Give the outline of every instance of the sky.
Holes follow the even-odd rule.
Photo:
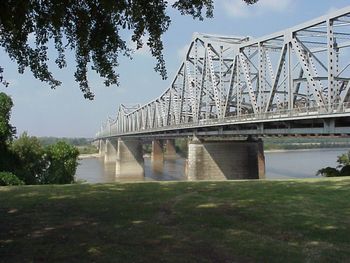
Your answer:
[[[181,16],[176,10],[169,8],[168,13],[172,21],[169,30],[163,35],[164,47],[164,53],[168,74],[168,80],[162,80],[159,74],[153,70],[156,60],[149,54],[147,46],[136,51],[132,60],[125,58],[120,58],[120,65],[117,70],[120,75],[120,86],[105,87],[102,79],[92,72],[89,75],[90,84],[95,95],[95,99],[91,101],[84,99],[78,84],[74,80],[75,67],[73,54],[67,53],[68,67],[61,70],[53,66],[51,68],[56,78],[62,81],[62,86],[52,91],[47,84],[35,79],[28,69],[23,75],[18,73],[16,63],[12,62],[4,51],[0,49],[0,66],[5,68],[4,76],[10,84],[8,88],[0,85],[0,90],[10,95],[14,103],[11,119],[11,124],[17,128],[17,133],[20,134],[25,131],[34,136],[75,137],[93,137],[99,129],[103,121],[110,117],[114,118],[121,103],[130,104],[138,103],[145,104],[160,95],[170,84],[183,59],[194,32],[198,32],[212,34],[259,37],[294,26],[349,5],[349,0],[260,0],[256,5],[248,6],[241,0],[214,0],[214,18],[201,21],[195,20],[188,16]],[[50,58],[54,61],[56,53],[52,52]]]

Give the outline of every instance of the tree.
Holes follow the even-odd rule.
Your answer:
[[[13,104],[12,100],[9,96],[2,92],[0,92],[0,146],[2,143],[2,145],[6,144],[13,139],[14,134],[15,136],[16,130],[10,123],[11,110],[13,106]]]
[[[25,132],[16,140],[12,143],[11,148],[12,151],[17,158],[17,163],[18,163],[14,169],[14,173],[18,176],[18,178],[25,182],[25,184],[37,184],[41,183],[45,171],[47,166],[47,162],[44,153],[44,149],[41,145],[39,140],[33,136],[28,136],[26,132]]]
[[[0,83],[4,85],[6,87],[10,86],[9,85],[9,83],[4,79],[3,74],[4,69],[0,66]]]
[[[75,147],[65,142],[60,141],[45,148],[42,146],[38,138],[33,136],[28,136],[27,133],[23,133],[19,138],[12,143],[11,148],[12,153],[16,158],[17,162],[13,171],[16,176],[26,184],[65,184],[74,182],[74,177],[78,163],[77,161],[79,153]]]
[[[65,142],[61,141],[53,145],[48,146],[46,151],[48,164],[48,167],[42,180],[42,184],[69,184],[74,182],[74,178],[78,164],[78,161],[77,161],[79,153],[77,148]]]
[[[17,185],[22,185],[25,183],[21,180],[15,175],[9,172],[0,172],[0,186]]]
[[[350,165],[346,165],[342,167],[340,171],[341,176],[350,176]]]
[[[74,177],[78,163],[77,161],[79,153],[75,147],[65,142],[60,141],[45,148],[42,146],[38,138],[33,136],[28,136],[27,133],[23,133],[19,138],[12,143],[11,148],[12,151],[17,158],[17,164],[15,167],[14,172],[20,180],[24,181],[25,184],[65,184],[74,182]]]
[[[35,78],[48,83],[53,89],[62,84],[53,75],[48,66],[48,54],[49,40],[52,40],[58,54],[55,62],[60,69],[66,66],[65,53],[66,49],[71,49],[75,51],[76,69],[74,75],[86,99],[93,99],[93,94],[89,86],[87,77],[88,65],[102,77],[105,85],[118,84],[118,73],[114,70],[118,63],[119,54],[130,57],[131,50],[125,37],[124,29],[132,31],[132,41],[137,43],[137,48],[143,47],[142,36],[148,35],[147,43],[151,53],[157,59],[155,69],[165,80],[166,76],[165,64],[162,52],[163,48],[161,37],[169,27],[171,20],[166,13],[168,2],[164,0],[120,0],[116,1],[104,0],[97,1],[89,0],[40,0],[24,1],[2,0],[1,4],[0,19],[0,44],[5,50],[11,59],[17,62],[19,72],[23,73],[25,69],[29,67]],[[203,9],[206,9],[205,17],[213,17],[213,0],[178,0],[171,6],[184,15],[189,15],[196,19],[203,19]],[[242,0],[249,4],[253,4],[259,0]],[[36,37],[33,44],[27,40],[32,36]]]
[[[323,168],[319,170],[318,170],[316,175],[320,175],[324,177],[334,177],[341,176],[339,171],[335,168],[329,167],[325,167],[327,168]]]
[[[348,152],[343,154],[339,156],[338,157],[337,161],[339,164],[337,167],[337,168],[328,167],[318,170],[316,175],[320,175],[326,177],[346,176],[350,176],[350,151]]]
[[[9,149],[9,144],[12,140],[16,132],[16,130],[10,123],[11,110],[13,106],[12,100],[9,96],[2,92],[0,92],[0,171],[11,171],[10,169],[14,166],[15,158]]]
[[[338,157],[337,162],[339,163],[338,168],[341,168],[345,166],[350,165],[350,151],[348,152],[343,154],[339,156]]]

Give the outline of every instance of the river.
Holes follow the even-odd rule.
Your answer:
[[[329,166],[336,167],[337,163],[336,161],[338,156],[348,151],[350,149],[338,148],[332,148],[329,149],[295,150],[272,152],[265,152],[266,174],[266,179],[311,178],[315,178],[317,170]],[[76,179],[92,183],[105,183],[118,181],[115,177],[115,164],[104,165],[102,159],[96,158],[81,159],[76,174]],[[185,173],[185,159],[180,157],[175,160],[165,160],[162,167],[153,167],[150,158],[145,157],[145,178],[142,180],[150,181],[187,180]],[[140,178],[130,178],[136,180],[140,180]]]

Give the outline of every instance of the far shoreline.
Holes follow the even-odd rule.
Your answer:
[[[305,152],[312,151],[327,150],[340,150],[344,149],[345,151],[349,151],[350,149],[350,148],[344,147],[323,147],[325,148],[319,147],[321,148],[317,148],[301,149],[276,149],[264,150],[264,153],[268,153],[291,152],[299,152],[297,151]]]
[[[79,154],[78,159],[85,159],[94,158],[98,158],[99,156],[99,154],[97,153],[93,153],[91,154]]]
[[[300,149],[276,149],[264,150],[264,153],[274,153],[293,152],[306,152],[311,151],[326,150],[324,149],[331,150],[340,150],[344,149],[344,151],[349,151],[350,149],[350,148],[342,147],[327,147],[323,148],[321,147],[319,148]],[[79,154],[78,159],[83,159],[98,158],[100,157],[99,153],[92,153],[90,154]],[[149,158],[152,156],[148,153],[145,153],[143,157],[145,158]]]

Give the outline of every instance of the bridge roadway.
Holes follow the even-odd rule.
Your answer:
[[[262,141],[250,138],[273,135],[293,136],[298,135],[323,135],[348,136],[350,132],[350,6],[294,27],[260,38],[210,35],[195,33],[186,55],[169,87],[159,97],[144,105],[121,105],[115,118],[109,118],[96,135],[96,140],[99,141],[101,155],[105,156],[105,160],[116,162],[116,175],[129,171],[143,174],[141,146],[142,141],[152,140],[153,149],[163,149],[162,140],[190,136],[195,139],[189,141],[188,172],[190,178],[200,178],[202,173],[220,174],[216,178],[262,178],[264,173]],[[250,136],[248,141],[212,141],[203,138],[210,136],[222,137],[227,136]],[[154,160],[162,158],[154,156]],[[171,139],[165,145],[171,144]]]

